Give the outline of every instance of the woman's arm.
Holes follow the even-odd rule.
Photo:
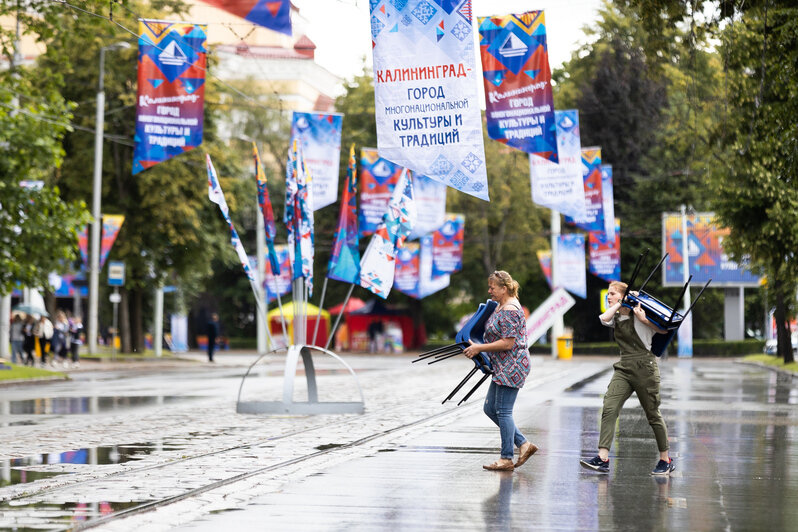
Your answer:
[[[606,324],[611,322],[616,313],[620,310],[621,306],[621,302],[617,302],[609,307],[604,313],[600,314],[599,318],[601,322]]]
[[[473,342],[464,350],[463,354],[468,358],[472,358],[481,352],[491,352],[508,351],[512,349],[515,343],[515,338],[509,337],[511,338],[502,338],[493,342],[482,344],[474,344]]]

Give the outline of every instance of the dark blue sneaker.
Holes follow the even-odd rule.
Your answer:
[[[670,459],[669,463],[661,459],[651,473],[651,475],[663,476],[667,476],[671,472],[675,470],[675,464],[673,459]]]
[[[595,457],[589,460],[580,460],[580,464],[585,467],[602,473],[609,473],[609,460],[602,460],[599,456],[595,456]]]

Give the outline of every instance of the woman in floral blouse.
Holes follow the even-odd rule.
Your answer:
[[[523,386],[530,369],[525,320],[523,310],[517,297],[519,285],[506,271],[495,271],[488,278],[488,292],[491,298],[499,304],[487,321],[483,338],[485,344],[472,344],[463,351],[466,356],[472,358],[482,351],[488,354],[493,370],[492,379],[483,408],[484,412],[500,428],[501,442],[501,458],[492,464],[483,466],[484,469],[494,471],[510,471],[524,464],[539,448],[528,441],[515,425],[513,417],[513,408],[519,389]],[[514,444],[519,448],[519,459],[513,464]]]

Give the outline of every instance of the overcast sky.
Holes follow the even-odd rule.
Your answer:
[[[360,71],[361,59],[364,55],[371,66],[371,44],[368,0],[293,0],[309,23],[307,34],[317,44],[316,57],[317,62],[335,74],[349,79]],[[476,17],[515,14],[541,9],[545,11],[549,57],[552,69],[556,68],[569,58],[572,51],[585,41],[582,27],[593,23],[597,16],[597,11],[601,4],[601,0],[472,0],[475,27]],[[478,32],[474,31],[475,39]]]

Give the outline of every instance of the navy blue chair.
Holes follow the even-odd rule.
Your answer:
[[[695,305],[711,282],[711,279],[705,284],[687,311],[683,314],[677,311],[689,286],[692,276],[685,283],[675,304],[672,308],[660,300],[645,291],[645,287],[667,257],[669,253],[665,254],[640,287],[635,294],[631,294],[630,289],[638,274],[642,263],[650,250],[646,249],[639,257],[633,274],[622,299],[622,305],[633,310],[639,303],[646,315],[647,319],[666,331],[666,333],[658,333],[653,336],[651,350],[657,357],[661,356],[676,334],[683,321]]]
[[[421,354],[413,363],[423,360],[434,359],[429,364],[437,363],[462,353],[472,342],[476,344],[484,343],[483,337],[486,323],[497,307],[497,303],[492,299],[480,304],[477,310],[456,335],[454,344],[447,345]],[[475,374],[480,371],[484,374],[479,381],[458,404],[459,405],[467,400],[493,372],[488,355],[483,352],[471,359],[474,366],[465,377],[442,402],[442,404],[451,399],[468,381]]]

